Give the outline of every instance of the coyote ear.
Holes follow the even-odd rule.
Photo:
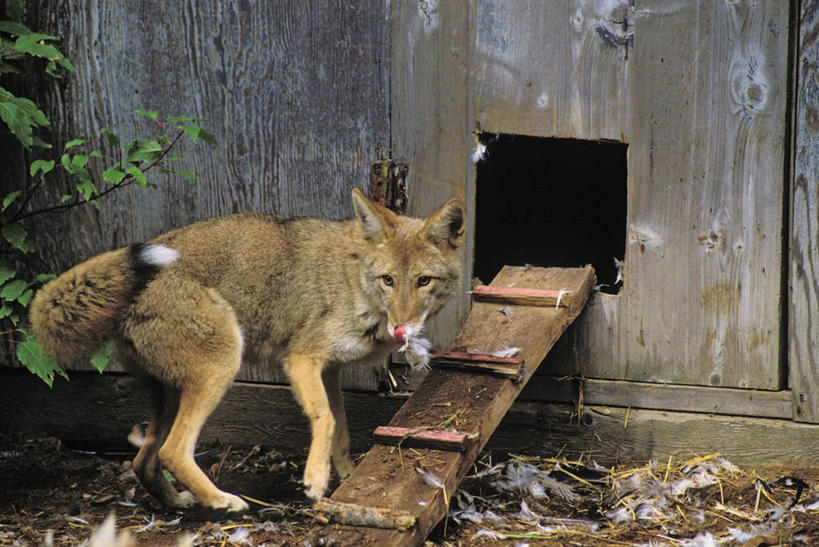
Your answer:
[[[453,198],[428,217],[420,233],[420,237],[429,241],[441,249],[454,249],[463,244],[465,228],[465,210],[463,202],[457,198]]]
[[[352,194],[353,206],[357,221],[366,236],[372,238],[377,242],[381,241],[392,236],[398,223],[398,218],[393,212],[382,206],[367,199],[360,190],[354,188]]]

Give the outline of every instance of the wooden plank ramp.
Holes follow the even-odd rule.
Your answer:
[[[380,444],[374,445],[350,476],[336,490],[329,499],[322,500],[313,507],[331,520],[316,536],[339,545],[420,545],[448,510],[449,499],[468,473],[478,455],[529,378],[567,327],[579,314],[593,290],[596,280],[593,268],[550,268],[505,266],[492,282],[491,287],[512,287],[563,292],[560,306],[476,301],[463,328],[449,348],[451,352],[491,354],[512,347],[520,348],[514,357],[522,362],[521,374],[515,378],[468,369],[434,366],[423,382],[388,424],[390,429],[381,429]],[[446,442],[434,448],[403,441],[419,436],[419,431],[447,431]],[[468,442],[456,442],[463,436]]]

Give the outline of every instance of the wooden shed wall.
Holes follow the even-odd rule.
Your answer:
[[[810,303],[816,291],[815,271],[805,269],[816,256],[816,236],[811,227],[814,175],[808,159],[803,159],[794,208],[794,250],[801,256],[791,281],[795,298],[789,307],[784,299],[789,206],[788,113],[794,25],[801,24],[805,54],[810,59],[815,2],[805,2],[799,18],[787,2],[722,2],[477,0],[470,2],[401,2],[390,2],[162,3],[90,2],[75,10],[70,3],[41,2],[32,8],[48,30],[65,36],[79,73],[65,88],[48,87],[56,135],[94,134],[100,124],[134,136],[132,108],[149,106],[170,114],[189,113],[206,117],[221,143],[217,149],[189,148],[184,151],[199,181],[163,180],[161,191],[125,193],[98,213],[90,209],[47,220],[40,243],[56,270],[105,249],[142,239],[200,218],[246,209],[341,218],[347,214],[350,188],[366,186],[369,161],[388,154],[410,163],[410,214],[423,215],[452,194],[466,197],[470,224],[463,256],[465,272],[470,273],[474,241],[476,170],[469,156],[480,132],[628,142],[628,199],[625,285],[618,296],[597,294],[564,345],[546,364],[550,372],[601,379],[777,390],[799,381],[805,415],[816,419],[815,340]],[[468,309],[468,274],[461,295],[435,322],[435,339],[440,342],[453,337]],[[247,362],[241,380],[283,382],[277,367]],[[803,83],[801,139],[812,144],[812,91]],[[375,365],[347,373],[346,386],[376,390]],[[785,320],[793,337],[789,361],[784,359]],[[808,62],[799,81],[811,78]]]
[[[549,137],[622,140],[628,143],[627,241],[623,290],[616,296],[598,295],[581,322],[574,351],[565,354],[557,372],[581,372],[584,376],[655,382],[775,389],[785,385],[780,366],[780,330],[782,306],[782,243],[785,182],[786,111],[788,83],[790,14],[787,2],[547,2],[541,1],[478,1],[474,79],[476,128],[482,131]]]
[[[355,186],[367,190],[371,162],[390,153],[390,29],[386,2],[304,1],[251,2],[185,1],[135,3],[126,1],[53,2],[29,2],[28,13],[37,16],[32,25],[64,38],[64,49],[78,69],[65,82],[51,83],[43,92],[53,126],[51,137],[56,144],[77,136],[86,136],[101,147],[99,129],[105,126],[126,139],[152,133],[151,123],[133,113],[138,108],[159,110],[163,116],[186,115],[201,117],[218,141],[217,147],[185,145],[173,154],[185,158],[185,168],[199,175],[195,180],[153,175],[159,190],[132,189],[112,194],[99,212],[89,207],[43,219],[37,231],[37,243],[51,270],[58,271],[105,250],[140,241],[197,220],[240,211],[251,211],[348,219],[352,212],[350,192]],[[278,367],[268,363],[244,363],[239,378],[256,381],[286,381]],[[375,387],[375,373],[365,367],[349,371],[345,385]],[[55,187],[52,198],[58,199],[61,190]]]
[[[123,195],[115,205],[122,213],[86,211],[50,220],[47,228],[72,235],[42,239],[56,269],[95,253],[203,217],[245,209],[338,217],[346,215],[349,189],[365,186],[370,159],[388,155],[410,163],[410,214],[423,215],[452,194],[466,197],[470,224],[463,256],[465,272],[471,272],[475,217],[476,169],[469,156],[479,133],[506,133],[548,137],[621,141],[629,144],[626,283],[618,296],[597,294],[561,350],[540,368],[555,375],[579,373],[593,380],[534,377],[521,398],[531,401],[531,431],[510,435],[535,450],[567,450],[611,457],[623,445],[629,455],[642,458],[694,450],[721,450],[739,459],[765,439],[777,438],[753,458],[802,458],[814,450],[815,428],[786,423],[787,418],[819,423],[819,386],[816,369],[819,234],[816,216],[819,97],[814,87],[818,2],[801,1],[801,13],[790,13],[797,3],[624,0],[475,0],[456,2],[397,0],[347,5],[341,2],[168,2],[159,4],[91,1],[82,5],[41,1],[34,6],[47,29],[64,36],[81,73],[65,87],[49,86],[57,134],[93,133],[100,123],[132,136],[130,109],[144,107],[207,117],[220,142],[219,149],[185,149],[199,182],[163,181],[162,191]],[[262,397],[295,423],[300,415],[286,389],[238,381],[224,406],[236,414],[223,416],[209,434],[254,443],[271,406],[249,422],[230,418],[247,411],[238,401]],[[359,449],[368,445],[368,432],[394,410],[394,401],[359,392],[348,403]],[[65,432],[67,426],[42,415],[30,416],[12,402],[44,387],[34,381],[32,389],[12,390],[6,415],[11,422]],[[60,385],[72,401],[86,392],[108,393],[126,379],[76,373],[80,383]],[[461,296],[436,323],[438,341],[453,336],[468,308],[468,275]],[[788,89],[796,93],[793,204],[788,175]],[[76,419],[76,435],[87,435],[83,424],[101,412],[119,416],[120,391]],[[362,390],[376,389],[375,366],[350,372],[345,385]],[[281,382],[283,377],[261,363],[245,363],[242,379]],[[568,407],[545,407],[542,402],[600,405],[569,426]],[[143,412],[136,404],[109,436],[118,439]],[[790,85],[792,38],[799,36],[798,85]],[[291,440],[290,421],[272,437]]]

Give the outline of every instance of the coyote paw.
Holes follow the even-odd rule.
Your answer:
[[[330,468],[329,458],[326,463],[318,466],[314,465],[308,465],[305,470],[303,482],[306,488],[305,492],[308,498],[313,501],[317,501],[323,497],[327,490],[329,482]]]
[[[337,474],[341,480],[345,479],[354,471],[355,465],[349,456],[334,458],[334,467]]]
[[[187,508],[193,506],[197,501],[194,495],[189,491],[186,490],[181,492],[176,493],[171,499],[166,500],[167,504],[168,505],[175,508]]]
[[[235,495],[223,492],[219,498],[209,505],[213,509],[222,510],[233,513],[236,512],[243,512],[249,510],[249,505],[239,497]]]
[[[326,488],[309,487],[305,491],[307,498],[314,502],[319,501],[324,495]]]

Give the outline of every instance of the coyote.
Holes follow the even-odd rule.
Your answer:
[[[461,276],[457,250],[464,240],[465,212],[462,200],[452,199],[424,220],[399,216],[353,189],[354,220],[338,221],[246,213],[203,221],[166,233],[149,242],[106,252],[76,266],[40,288],[31,305],[30,320],[35,339],[62,364],[86,357],[108,340],[113,340],[116,358],[135,373],[146,378],[151,388],[151,416],[142,445],[132,464],[145,489],[169,506],[186,507],[197,501],[210,508],[241,512],[249,507],[240,497],[219,490],[193,461],[194,448],[203,423],[222,398],[239,368],[243,356],[276,358],[286,371],[296,398],[311,423],[312,439],[303,479],[307,496],[316,501],[327,491],[331,465],[342,479],[355,468],[349,454],[349,437],[338,378],[339,367],[380,351],[384,354],[395,348],[396,326],[418,332],[456,290]],[[162,472],[164,465],[187,490],[178,493]]]

